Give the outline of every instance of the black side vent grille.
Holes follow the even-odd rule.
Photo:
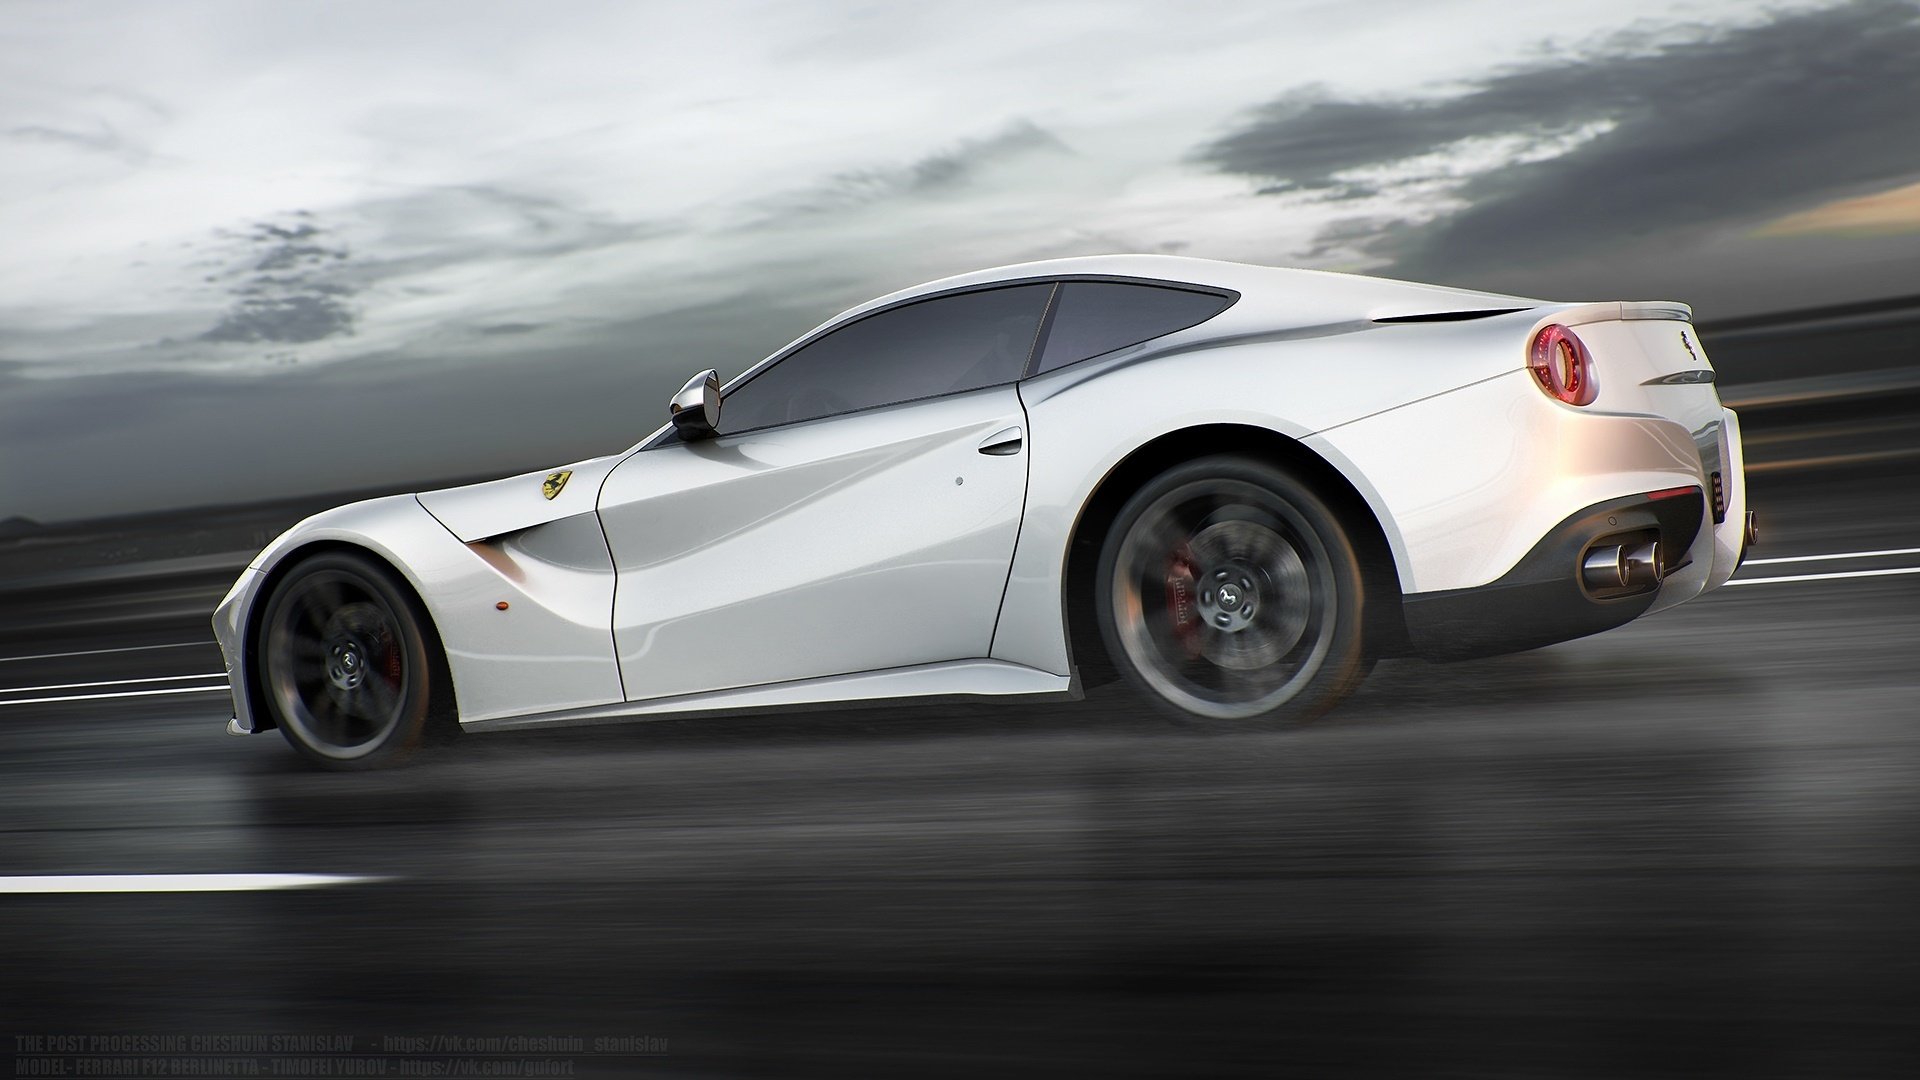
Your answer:
[[[1707,477],[1709,501],[1713,524],[1722,524],[1726,517],[1726,490],[1723,475],[1725,456],[1722,445],[1723,425],[1721,421],[1715,420],[1692,433],[1700,458],[1703,474]]]

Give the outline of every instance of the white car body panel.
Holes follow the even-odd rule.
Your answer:
[[[1402,590],[1410,594],[1487,585],[1513,567],[1547,531],[1576,510],[1611,498],[1700,482],[1699,463],[1685,427],[1658,418],[1597,414],[1548,400],[1523,369],[1397,410],[1326,430],[1305,440],[1306,445],[1348,473],[1366,475],[1397,527],[1410,560],[1401,572]],[[1438,446],[1443,438],[1447,454],[1406,453],[1406,446]]]
[[[638,700],[987,655],[1020,522],[1027,472],[1027,454],[983,455],[980,444],[1009,428],[1024,429],[1025,417],[1013,386],[1000,387],[691,443],[673,442],[632,455],[607,478],[600,511],[619,573],[613,627],[629,698]]]
[[[308,519],[271,544],[236,584],[214,620],[230,668],[247,664],[247,615],[284,559],[320,542],[355,545],[393,564],[419,592],[444,644],[463,724],[492,727],[932,694],[1068,693],[1072,671],[1063,607],[1070,541],[1092,494],[1129,456],[1163,435],[1223,424],[1298,442],[1342,475],[1374,515],[1406,597],[1441,595],[1499,582],[1558,522],[1606,500],[1709,482],[1703,459],[1722,465],[1727,503],[1722,523],[1704,519],[1687,558],[1661,585],[1654,610],[1724,583],[1743,553],[1745,500],[1738,418],[1721,407],[1711,383],[1658,384],[1676,371],[1712,372],[1682,305],[1661,303],[1562,304],[1348,275],[1159,256],[1105,256],[1014,265],[931,282],[850,309],[740,374],[726,392],[821,333],[894,302],[980,284],[1089,277],[1204,286],[1239,293],[1238,301],[1204,323],[1009,385],[685,444],[656,433],[625,453],[579,462],[555,499],[542,495],[547,470],[467,487],[360,503]],[[1596,357],[1600,398],[1582,409],[1547,399],[1526,369],[1525,342],[1551,322],[1573,325]],[[1012,426],[1024,433],[1018,454],[982,455],[979,446]],[[237,717],[248,718],[247,679],[235,679]],[[1461,321],[1417,321],[1439,313],[1472,313]]]
[[[591,459],[550,471],[545,470],[467,486],[419,494],[422,505],[462,542],[471,542],[504,535],[565,518],[595,512],[602,482],[626,454]],[[542,488],[548,477],[560,472],[569,473],[557,497],[547,498]]]

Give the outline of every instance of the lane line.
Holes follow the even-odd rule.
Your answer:
[[[139,691],[128,691],[94,694],[61,696],[0,701],[0,707],[6,707],[31,704],[51,703],[199,693],[230,693],[230,686],[224,683],[217,686],[173,688]]]
[[[196,680],[227,679],[226,673],[208,673],[201,674],[143,678],[135,678],[90,682],[85,682],[36,686],[0,688],[0,695],[40,691],[88,688],[93,687]]]
[[[1884,569],[1796,575],[1761,578],[1732,579],[1726,582],[1725,586],[1732,586],[1830,580],[1887,576],[1920,574],[1920,566]]]
[[[1920,548],[1905,548],[1870,551],[1833,553],[1745,560],[1744,565],[1759,565],[1838,560],[1861,559],[1920,554]]]
[[[192,642],[79,651],[6,657],[0,657],[0,663],[10,662],[108,654],[128,652],[217,645],[215,642]]]
[[[381,877],[341,875],[279,873],[229,873],[225,874],[139,874],[0,876],[0,894],[19,894],[233,892],[282,890],[384,882],[389,879]]]

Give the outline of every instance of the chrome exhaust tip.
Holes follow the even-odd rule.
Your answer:
[[[1590,589],[1599,590],[1630,588],[1656,585],[1661,581],[1660,546],[1657,540],[1633,545],[1605,545],[1593,548],[1583,559],[1581,571],[1583,583]]]
[[[1756,515],[1754,511],[1748,510],[1744,515],[1743,538],[1743,548],[1749,548],[1757,545],[1758,537]]]
[[[1625,582],[1625,571],[1622,546],[1616,545],[1605,545],[1590,550],[1584,558],[1582,568],[1582,580],[1589,589],[1608,589],[1624,587]]]
[[[1633,587],[1657,585],[1661,579],[1660,546],[1658,541],[1651,541],[1623,550],[1623,584]]]

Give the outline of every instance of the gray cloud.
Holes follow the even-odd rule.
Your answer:
[[[1390,258],[1400,272],[1453,274],[1629,244],[1664,234],[1678,241],[1718,227],[1741,226],[1867,186],[1900,181],[1920,172],[1920,6],[1895,0],[1858,0],[1838,6],[1778,15],[1758,25],[1722,30],[1697,29],[1653,42],[1643,32],[1617,35],[1585,57],[1560,56],[1483,77],[1462,94],[1437,100],[1341,101],[1321,91],[1298,92],[1259,108],[1241,129],[1201,149],[1199,159],[1222,170],[1269,180],[1269,191],[1295,190],[1330,198],[1365,195],[1343,174],[1402,163],[1470,139],[1507,137],[1537,143],[1586,129],[1567,151],[1535,161],[1520,160],[1470,177],[1455,191],[1466,207],[1420,226],[1378,232],[1361,250]]]
[[[668,235],[670,227],[658,223],[623,220],[557,199],[485,183],[424,188],[343,207],[339,215],[355,220],[367,235],[370,252],[357,253],[344,272],[361,286],[398,278],[418,278],[446,268],[479,263],[551,258],[613,247]]]
[[[66,146],[89,152],[103,154],[136,164],[146,161],[151,155],[145,146],[127,138],[110,125],[97,121],[92,130],[79,130],[40,124],[19,125],[8,128],[5,133],[9,139],[22,142],[34,142]]]
[[[901,166],[852,170],[836,174],[831,180],[815,189],[773,200],[780,213],[828,212],[902,196],[928,196],[957,191],[977,180],[989,169],[1039,156],[1069,155],[1073,152],[1061,139],[1030,121],[1018,120],[990,136],[963,140],[952,146]]]
[[[601,249],[665,235],[660,226],[616,220],[554,199],[490,185],[474,184],[424,188],[332,208],[323,220],[308,210],[296,210],[236,232],[220,231],[203,262],[216,267],[202,282],[224,286],[231,301],[212,327],[186,341],[170,339],[157,344],[188,360],[196,356],[186,345],[280,344],[299,345],[352,336],[395,294],[412,298],[445,293],[437,275],[466,266],[504,267]],[[535,332],[539,324],[514,321],[476,328],[485,337]],[[298,363],[295,353],[261,355],[261,360],[277,364]],[[357,241],[351,248],[343,237],[351,234]]]
[[[18,514],[43,522],[221,503],[273,495],[419,485],[544,468],[628,447],[666,420],[668,396],[692,373],[710,366],[734,374],[820,320],[820,311],[791,304],[781,288],[773,287],[721,301],[609,324],[591,343],[540,349],[537,363],[475,364],[454,338],[401,354],[369,353],[354,363],[287,366],[270,379],[210,376],[190,371],[139,369],[108,379],[27,378],[0,359],[0,432],[9,447],[29,447],[27,460],[57,464],[63,482],[46,484],[43,469],[0,470],[0,517]]]
[[[263,222],[255,224],[241,239],[240,267],[208,278],[230,280],[233,303],[216,324],[196,339],[207,343],[266,343],[301,344],[354,333],[355,315],[350,302],[357,288],[343,279],[340,265],[349,258],[348,248],[330,243],[326,230],[314,223],[309,213],[297,210],[287,223]]]
[[[962,185],[984,166],[1038,152],[1053,153],[1069,153],[1067,146],[1055,136],[1031,122],[1022,120],[987,138],[963,141],[953,149],[928,156],[914,163],[900,174],[899,181],[904,190],[915,192],[931,192]]]

